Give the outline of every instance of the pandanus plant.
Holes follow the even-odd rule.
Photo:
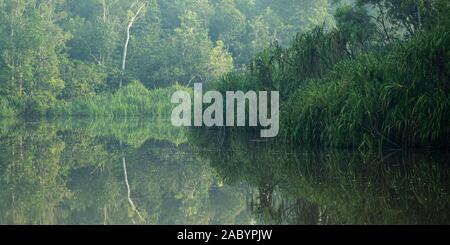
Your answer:
[[[275,79],[274,75],[283,65],[282,59],[283,55],[283,51],[281,47],[278,43],[279,42],[275,42],[270,45],[270,47],[261,52],[250,64],[250,70],[252,75],[256,77],[259,82],[263,84],[264,88],[271,90],[276,90],[277,86],[275,83]]]

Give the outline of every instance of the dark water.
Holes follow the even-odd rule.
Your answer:
[[[411,153],[397,152],[387,152],[376,154],[363,154],[357,151],[303,150],[287,147],[277,141],[261,141],[244,132],[227,132],[219,130],[189,130],[171,127],[169,123],[134,119],[122,120],[66,120],[25,122],[19,121],[1,121],[0,130],[0,224],[450,224],[450,189],[449,154],[434,152]]]

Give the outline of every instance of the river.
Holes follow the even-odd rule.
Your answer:
[[[254,132],[222,130],[174,128],[169,123],[135,118],[131,119],[72,119],[56,120],[44,119],[28,121],[2,119],[0,129],[0,224],[251,224],[448,224],[450,220],[450,177],[448,153],[428,151],[417,152],[385,151],[371,154],[354,150],[307,149],[285,145],[281,139],[263,140],[256,137]]]

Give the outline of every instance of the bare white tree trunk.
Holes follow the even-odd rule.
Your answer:
[[[122,69],[122,74],[124,74],[126,67],[126,60],[127,56],[128,48],[129,43],[131,34],[131,29],[134,23],[141,13],[145,6],[145,4],[142,4],[134,14],[131,18],[128,23],[126,36],[126,40],[124,46],[123,52]],[[120,82],[119,87],[122,87],[122,79],[120,79]]]

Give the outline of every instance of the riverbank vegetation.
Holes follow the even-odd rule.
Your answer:
[[[440,0],[0,0],[0,187],[0,224],[175,224],[179,225],[296,224],[448,224],[450,219],[449,153],[450,121],[449,81],[450,75],[450,0]],[[239,127],[197,128],[174,127],[171,123],[171,95],[178,90],[191,91],[193,83],[202,83],[204,90],[233,91],[281,91],[281,131],[277,138],[260,138],[260,128]]]
[[[276,42],[253,59],[246,71],[226,76],[213,86],[223,91],[240,89],[247,90],[254,88],[269,90],[280,90],[283,97],[282,106],[282,137],[287,141],[299,145],[373,149],[386,147],[391,148],[432,147],[448,148],[449,144],[450,126],[449,69],[450,25],[448,12],[449,6],[447,1],[432,1],[431,5],[422,1],[357,1],[356,6],[340,8],[335,15],[337,27],[331,31],[320,27],[297,36],[289,48],[283,48]],[[380,13],[388,13],[382,17]]]
[[[399,148],[421,146],[448,146],[450,130],[450,103],[448,81],[449,76],[448,63],[450,36],[447,26],[438,26],[431,31],[418,34],[409,41],[394,45],[387,51],[362,54],[353,59],[348,59],[336,65],[322,78],[306,81],[290,96],[285,105],[284,134],[290,140],[306,144],[345,147],[363,147],[386,146]]]
[[[89,117],[103,117],[116,118],[139,117],[151,117],[169,120],[174,105],[170,103],[170,99],[173,93],[180,90],[187,90],[187,88],[182,86],[176,85],[170,87],[150,90],[139,82],[135,81],[120,89],[113,93],[105,93],[95,96],[83,98],[78,98],[72,101],[62,103],[49,110],[48,114],[58,117],[62,116]]]
[[[429,148],[448,148],[450,140],[449,57],[450,38],[449,3],[444,0],[401,0],[312,1],[308,0],[285,1],[247,0],[198,1],[121,0],[113,1],[5,1],[0,0],[0,117],[68,116],[99,117],[158,117],[168,119],[171,111],[170,96],[176,89],[188,89],[193,83],[200,82],[220,91],[237,90],[279,90],[281,95],[281,139],[296,145],[363,149],[424,147]]]
[[[193,0],[116,0],[112,1],[96,0],[74,1],[0,0],[0,116],[41,116],[67,102],[86,100],[99,100],[135,81],[139,81],[148,89],[166,88],[176,84],[187,85],[197,82],[211,81],[247,63],[253,55],[275,40],[287,44],[295,33],[307,30],[320,23],[333,21],[327,0],[298,0],[290,9],[285,6],[291,1],[245,0],[201,1]],[[92,99],[97,95],[102,98]],[[298,18],[301,14],[306,18]]]

